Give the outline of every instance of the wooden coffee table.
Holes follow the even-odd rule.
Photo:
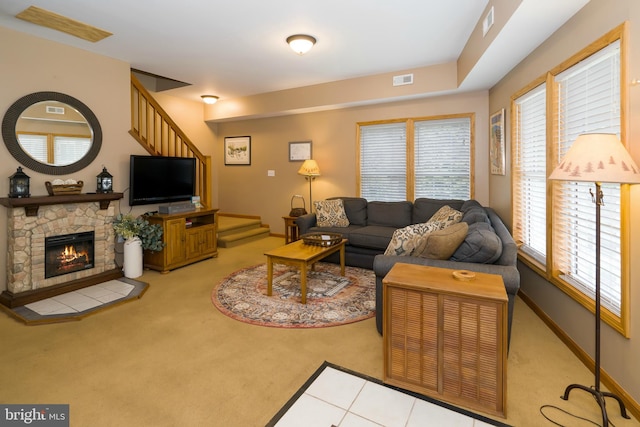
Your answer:
[[[343,239],[338,243],[327,247],[305,244],[302,239],[286,245],[269,251],[264,254],[267,256],[267,278],[268,282],[267,295],[272,296],[273,268],[273,263],[283,264],[295,266],[300,269],[301,285],[301,303],[306,304],[307,271],[309,267],[314,268],[314,264],[330,255],[339,251],[340,253],[340,259],[341,275],[345,276],[345,244],[348,239]]]

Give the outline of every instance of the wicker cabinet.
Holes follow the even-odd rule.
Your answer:
[[[384,382],[455,404],[501,416],[506,416],[507,320],[507,297],[501,275],[475,273],[473,280],[463,281],[453,278],[453,270],[398,263],[389,272],[383,281],[383,305]]]
[[[209,258],[217,256],[217,226],[216,215],[217,209],[210,209],[174,214],[157,214],[147,217],[148,221],[152,224],[159,224],[163,229],[163,239],[165,246],[163,250],[159,252],[144,251],[144,267],[167,273],[173,269]]]

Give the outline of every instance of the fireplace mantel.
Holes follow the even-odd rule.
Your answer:
[[[0,205],[10,208],[24,207],[27,216],[36,216],[40,206],[73,203],[99,202],[101,209],[107,209],[109,205],[110,201],[123,198],[123,193],[117,193],[90,193],[71,195],[38,196],[23,198],[0,198]]]

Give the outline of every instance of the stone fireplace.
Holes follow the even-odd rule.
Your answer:
[[[7,290],[0,295],[0,303],[13,307],[123,276],[122,271],[115,265],[115,235],[112,224],[115,215],[113,206],[109,206],[109,200],[121,199],[122,193],[112,193],[108,195],[88,195],[33,197],[28,199],[0,199],[1,204],[8,207],[7,270]],[[53,267],[57,259],[58,265]]]

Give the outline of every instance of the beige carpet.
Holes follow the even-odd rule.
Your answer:
[[[267,238],[234,248],[220,250],[219,257],[177,270],[165,275],[147,270],[140,279],[151,284],[142,299],[97,314],[76,322],[29,327],[0,312],[0,379],[0,403],[70,403],[71,426],[264,426],[324,360],[376,378],[382,375],[382,339],[376,330],[374,319],[332,328],[308,329],[285,329],[257,327],[228,318],[213,307],[210,299],[212,284],[241,268],[266,261],[263,252],[283,244],[283,239]],[[575,382],[591,385],[594,377],[519,299],[516,306],[508,370],[508,395],[507,418],[498,420],[517,426],[551,426],[539,413],[540,405],[553,404],[598,421],[599,411],[592,398],[574,390],[569,401],[559,399],[567,384]],[[611,419],[617,427],[640,425],[636,421],[623,420],[610,404]]]

